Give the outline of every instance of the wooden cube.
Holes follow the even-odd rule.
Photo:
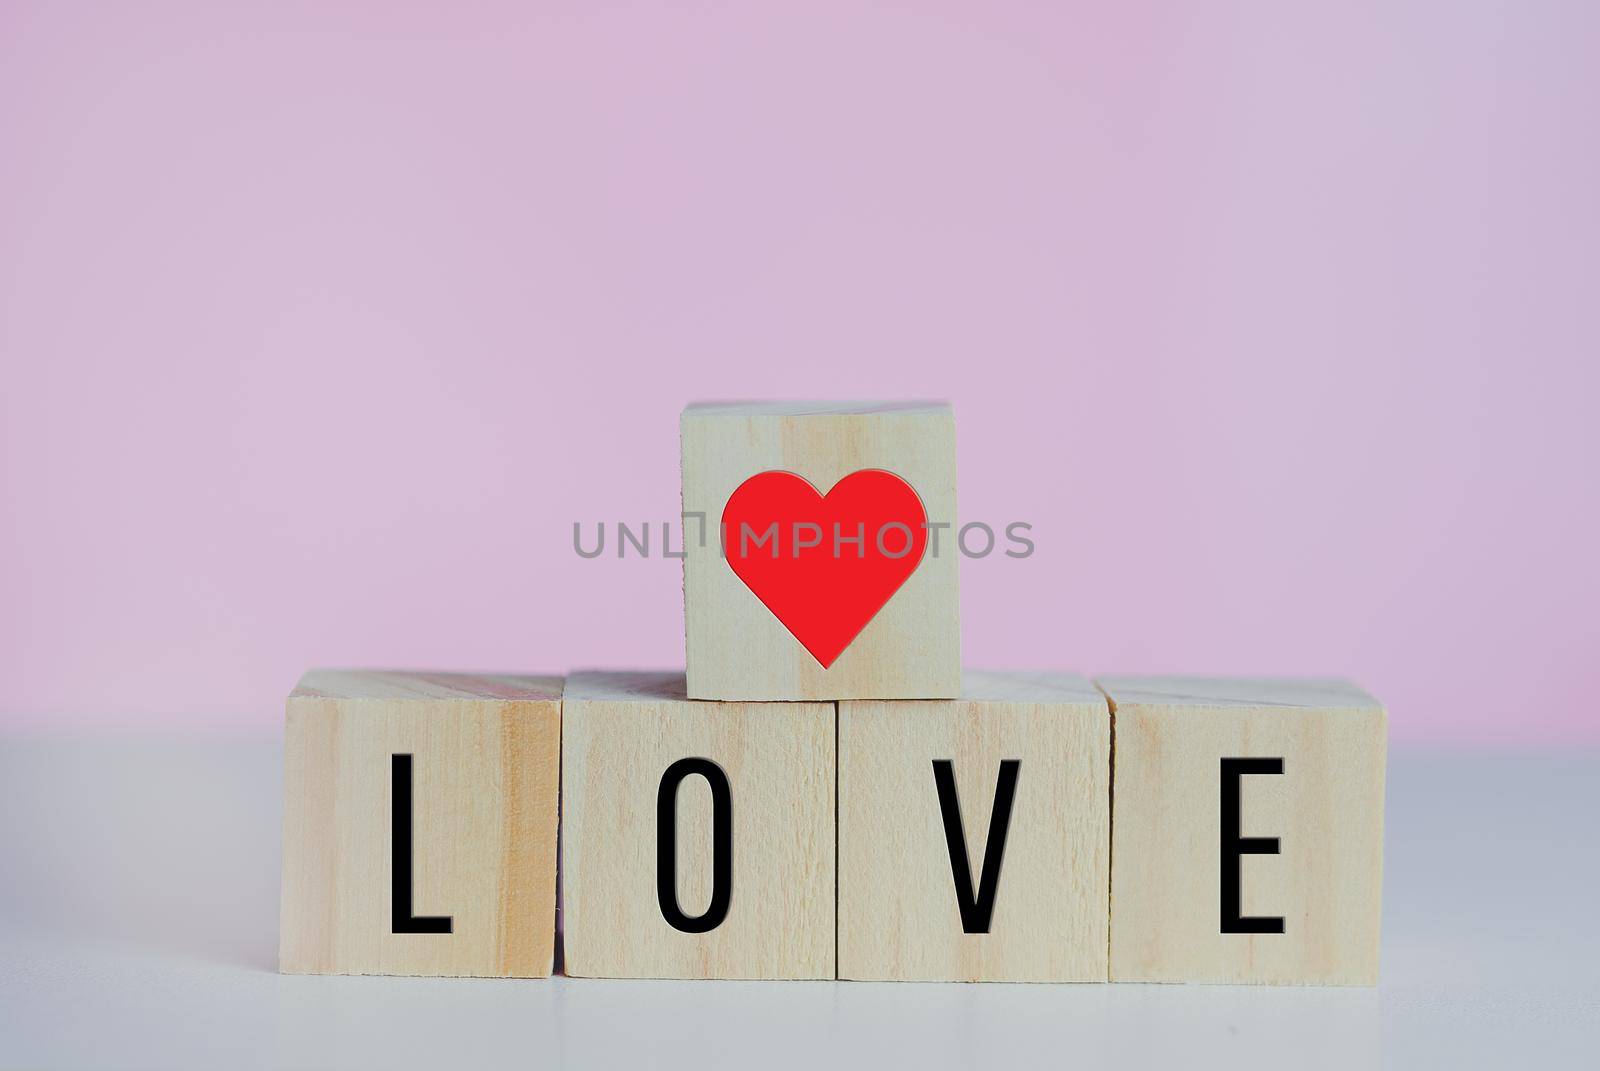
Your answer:
[[[308,673],[287,700],[280,970],[287,973],[537,977],[551,974],[554,938],[561,679],[555,678],[323,670]]]
[[[1097,682],[1112,702],[1114,727],[1111,978],[1120,981],[1373,985],[1378,978],[1386,743],[1386,712],[1372,696],[1344,681],[1220,679],[1177,677],[1104,677]]]
[[[691,405],[681,415],[688,696],[696,699],[789,700],[956,697],[960,692],[954,415],[947,404],[744,403]],[[766,542],[766,509],[728,517],[734,494],[760,474],[766,481],[791,482],[797,513],[775,506],[783,521]],[[743,580],[729,556],[750,559]],[[972,535],[975,547],[986,544],[980,533]]]
[[[771,979],[833,979],[835,971],[835,707],[829,703],[724,703],[687,700],[682,673],[584,673],[569,678],[564,705],[562,890],[566,972],[572,976]]]
[[[1110,718],[1105,698],[1077,674],[968,673],[959,701],[842,701],[839,708],[839,975],[851,979],[957,981],[1105,981],[1107,977],[1108,885],[1110,870]]]

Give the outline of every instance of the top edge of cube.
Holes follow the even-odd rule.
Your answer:
[[[613,670],[585,669],[572,671],[566,679],[564,698],[570,700],[625,701],[637,700],[652,701],[687,701],[686,676],[684,670]]]
[[[961,699],[976,702],[1048,704],[1085,704],[1106,707],[1106,698],[1087,677],[1079,673],[1056,671],[976,670],[968,669],[963,672]]]
[[[1379,701],[1352,681],[1340,678],[1250,677],[1222,677],[1175,675],[1111,675],[1097,677],[1095,682],[1115,707],[1134,705],[1188,707],[1194,708],[1279,707],[1317,709],[1384,709]]]
[[[558,675],[485,674],[413,671],[345,669],[314,669],[306,672],[288,698],[293,699],[461,700],[466,699],[512,701],[560,701],[563,689],[563,678]]]
[[[681,420],[715,419],[782,418],[814,416],[933,416],[954,417],[950,402],[933,400],[872,400],[840,401],[810,400],[742,400],[738,401],[707,401],[690,403],[683,411]]]
[[[564,699],[570,701],[627,702],[672,702],[721,705],[726,701],[688,697],[685,670],[612,670],[586,669],[573,671],[566,679]],[[731,700],[729,704],[768,703],[772,705],[832,705],[832,700],[806,699],[777,699],[773,700]]]

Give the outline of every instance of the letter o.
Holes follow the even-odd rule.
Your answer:
[[[725,920],[731,902],[732,858],[731,791],[725,772],[714,761],[699,757],[682,758],[671,764],[663,774],[658,791],[657,882],[658,903],[666,923],[683,933],[704,933],[714,929]],[[702,916],[690,917],[681,910],[677,898],[676,863],[676,801],[678,788],[685,778],[697,774],[705,778],[711,790],[713,807],[713,882],[710,903]]]
[[[876,537],[876,546],[879,553],[884,556],[893,559],[903,558],[910,553],[914,546],[915,538],[908,524],[898,521],[892,521],[883,525],[878,529]],[[884,533],[892,529],[897,529],[904,533],[905,541],[903,548],[899,553],[891,553],[885,546]]]
[[[972,558],[983,558],[993,551],[995,544],[995,534],[992,528],[983,522],[971,522],[959,529],[958,542],[961,552],[965,555]],[[981,529],[987,538],[987,542],[982,551],[978,553],[972,552],[967,546],[967,533],[975,528]]]

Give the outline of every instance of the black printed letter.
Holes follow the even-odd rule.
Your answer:
[[[658,844],[657,889],[659,906],[664,918],[674,928],[685,933],[703,933],[714,929],[724,921],[731,902],[732,860],[731,791],[726,775],[716,763],[704,758],[683,758],[669,766],[661,780],[658,793]],[[711,788],[713,809],[713,880],[710,904],[702,915],[691,918],[682,913],[677,900],[676,863],[676,796],[679,785],[687,777],[695,774],[703,776]]]
[[[1248,854],[1279,854],[1279,838],[1246,838],[1241,835],[1240,796],[1240,776],[1245,775],[1283,774],[1282,758],[1221,758],[1221,816],[1220,820],[1221,874],[1221,933],[1284,933],[1284,919],[1280,917],[1241,917],[1241,880],[1242,856]]]
[[[452,916],[413,916],[413,851],[412,754],[392,754],[393,835],[392,864],[392,933],[425,933],[448,934],[452,932]]]
[[[951,862],[956,895],[964,933],[988,933],[997,892],[1008,824],[1014,796],[1020,760],[1002,760],[986,845],[981,880],[974,895],[966,842],[951,760],[933,760],[933,768]]]

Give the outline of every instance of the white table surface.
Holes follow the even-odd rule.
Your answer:
[[[341,978],[282,977],[275,973],[281,750],[272,738],[128,736],[80,740],[0,737],[0,1066],[9,1067],[507,1066],[684,1067],[971,1066],[996,1063],[1300,1069],[1381,1065],[1436,1067],[1600,1067],[1600,852],[1600,755],[1394,754],[1389,773],[1382,983],[1375,989],[1111,985],[1072,986]]]

